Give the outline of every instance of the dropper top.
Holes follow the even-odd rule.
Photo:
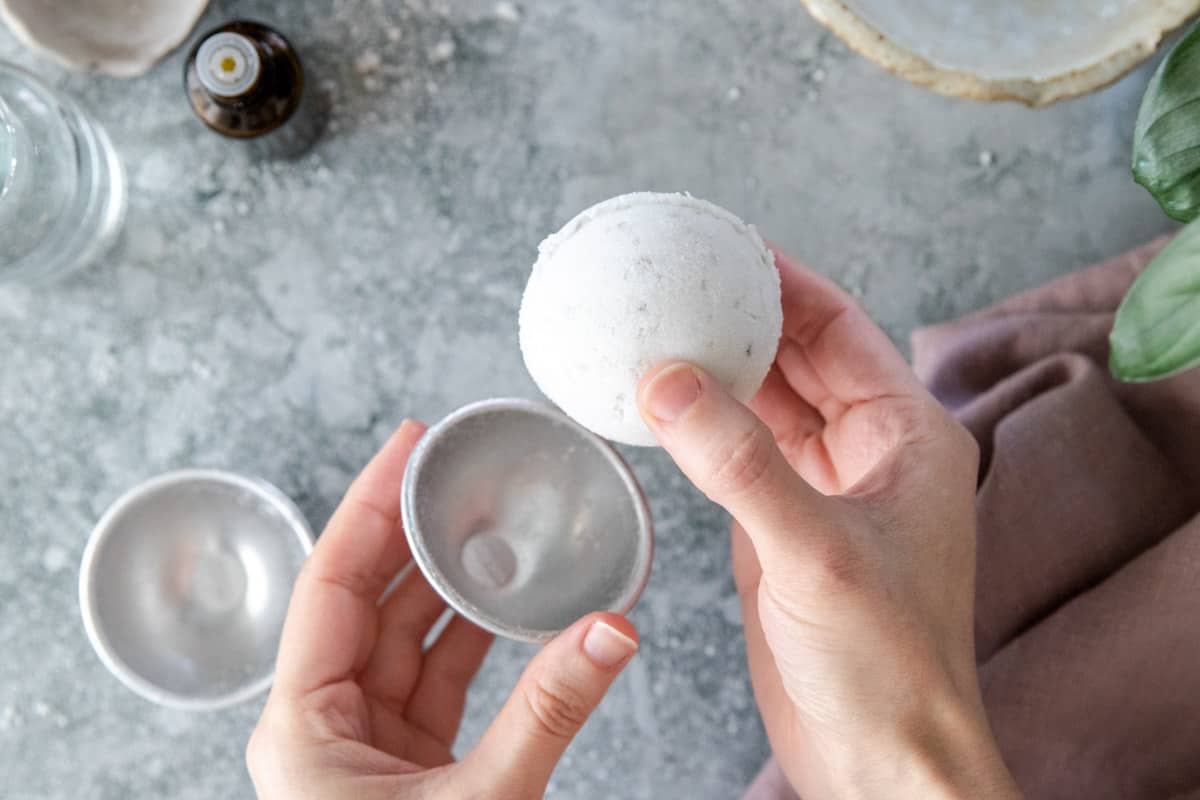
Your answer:
[[[195,61],[198,78],[206,90],[219,97],[230,98],[242,96],[256,85],[262,72],[262,67],[258,49],[252,40],[242,34],[226,31],[213,34],[200,45]]]

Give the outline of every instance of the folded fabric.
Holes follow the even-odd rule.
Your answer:
[[[914,367],[922,379],[978,439],[983,453],[979,488],[976,641],[985,705],[1005,759],[1028,799],[1179,800],[1200,798],[1200,457],[1200,369],[1150,384],[1123,384],[1107,373],[1107,339],[1117,306],[1133,279],[1166,242],[1159,241],[962,319],[918,331],[913,337]],[[789,797],[770,763],[746,797],[760,800]]]

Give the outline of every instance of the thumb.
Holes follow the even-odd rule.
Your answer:
[[[609,687],[638,649],[637,633],[630,621],[612,613],[594,613],[583,618],[554,638],[532,659],[503,707],[476,747],[464,760],[462,774],[477,785],[471,795],[519,800],[542,797],[550,777],[564,751],[602,699]]]
[[[802,530],[808,542],[821,535],[837,517],[837,503],[811,487],[792,469],[780,451],[770,430],[753,412],[726,392],[719,382],[699,368],[685,362],[667,363],[645,375],[639,387],[639,407],[645,422],[687,477],[709,498],[726,509],[747,531],[764,566],[793,562],[801,542],[796,530]]]

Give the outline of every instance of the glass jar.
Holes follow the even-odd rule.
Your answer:
[[[72,99],[53,89],[22,68],[0,61],[0,282],[42,283],[87,264],[108,250],[116,238],[125,214],[125,187],[122,167],[106,134]]]

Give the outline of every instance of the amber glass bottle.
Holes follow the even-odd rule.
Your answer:
[[[219,133],[238,138],[253,138],[270,133],[285,123],[298,108],[304,89],[304,75],[298,56],[284,37],[274,30],[255,22],[239,21],[227,24],[202,37],[189,56],[185,70],[185,84],[193,109],[204,122]]]

